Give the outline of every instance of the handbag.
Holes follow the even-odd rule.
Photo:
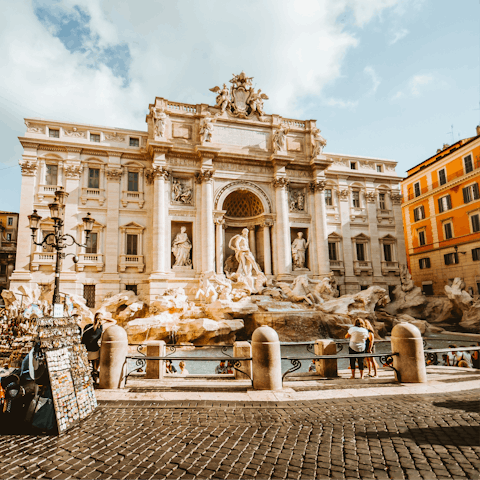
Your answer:
[[[56,425],[55,411],[52,399],[40,397],[37,404],[37,408],[33,418],[32,426],[33,426],[41,430],[53,430]]]

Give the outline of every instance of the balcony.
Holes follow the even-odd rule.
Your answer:
[[[56,191],[63,188],[62,186],[58,185],[39,185],[38,192],[38,199],[41,203],[45,198],[51,199],[50,198],[53,200],[55,195],[55,191]]]
[[[394,219],[392,210],[384,209],[377,209],[377,222],[380,224],[392,224],[394,223]]]
[[[88,200],[93,200],[98,201],[101,207],[105,202],[106,198],[104,189],[96,188],[82,188],[82,193],[80,197],[80,200],[84,206]]]
[[[102,272],[104,267],[103,256],[102,254],[88,253],[79,254],[79,260],[76,266],[78,272],[82,272],[87,267],[91,267],[96,268],[97,272]]]
[[[143,273],[145,265],[144,264],[144,259],[143,255],[120,255],[120,259],[119,266],[120,272],[125,272],[127,268],[136,269],[138,273]]]
[[[360,274],[365,273],[368,275],[372,275],[373,273],[372,261],[360,261],[356,260],[352,263],[354,263],[354,275],[362,275]]]
[[[388,275],[392,273],[398,276],[400,275],[399,262],[387,261],[382,261],[381,264],[382,275]]]
[[[367,222],[367,212],[366,208],[354,207],[350,207],[350,218],[351,222],[363,223]]]
[[[345,271],[344,265],[343,261],[337,260],[331,260],[329,261],[330,265],[330,270],[334,272],[338,272],[338,275],[343,276]]]
[[[56,257],[56,252],[34,252],[33,257],[31,263],[31,271],[38,271],[41,266],[49,266],[53,271],[55,267]]]
[[[138,208],[143,208],[145,202],[144,197],[144,193],[139,191],[123,191],[122,194],[121,202],[123,207],[126,208],[130,202],[131,203],[138,204]]]

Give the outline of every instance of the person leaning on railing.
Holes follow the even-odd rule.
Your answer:
[[[355,326],[350,327],[345,337],[350,339],[349,346],[349,354],[353,355],[354,353],[363,354],[366,350],[366,342],[369,337],[369,333],[365,325],[365,320],[358,318],[355,322]],[[355,378],[355,369],[356,363],[358,360],[358,364],[360,373],[360,378],[363,379],[364,371],[364,357],[359,357],[357,358],[350,358],[351,379]]]

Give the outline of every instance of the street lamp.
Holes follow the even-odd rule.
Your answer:
[[[89,212],[83,219],[85,234],[85,244],[78,243],[72,235],[63,233],[65,206],[65,201],[69,194],[62,189],[55,191],[55,198],[54,202],[49,204],[50,216],[54,222],[54,233],[48,233],[41,242],[35,242],[35,234],[39,226],[39,223],[42,217],[34,210],[32,214],[28,216],[29,224],[32,234],[33,243],[39,246],[48,245],[52,247],[56,250],[55,281],[55,286],[53,298],[54,305],[60,303],[59,283],[60,279],[61,261],[66,255],[60,251],[74,244],[86,248],[90,232],[92,231],[95,220],[91,217]],[[74,263],[79,260],[74,255]]]

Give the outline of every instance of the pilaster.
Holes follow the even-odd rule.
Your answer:
[[[325,275],[330,273],[330,267],[328,255],[328,239],[327,218],[325,204],[325,196],[324,192],[326,185],[326,181],[322,179],[318,179],[310,184],[310,188],[314,193],[315,215],[316,245],[316,249],[318,265],[320,275]]]

